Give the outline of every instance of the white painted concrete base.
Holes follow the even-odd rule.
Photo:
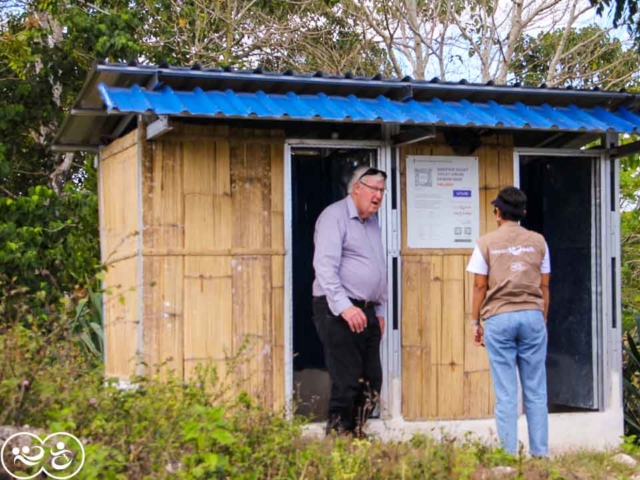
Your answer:
[[[622,441],[623,429],[623,415],[621,411],[611,411],[607,412],[567,413],[549,414],[549,438],[550,454],[553,455],[579,449],[596,450],[604,450],[618,447]],[[366,431],[384,441],[407,441],[417,434],[423,434],[439,439],[444,435],[461,440],[469,433],[475,438],[491,443],[497,443],[497,439],[494,419],[449,421],[408,422],[399,417],[389,420],[372,420],[367,423]],[[304,435],[313,438],[324,438],[324,424],[314,423],[306,426]],[[520,415],[518,426],[518,437],[528,452],[527,424],[525,415]]]

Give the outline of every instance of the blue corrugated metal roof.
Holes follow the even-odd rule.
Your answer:
[[[450,126],[597,132],[612,131],[624,133],[640,132],[640,116],[623,107],[610,112],[601,107],[581,108],[576,106],[526,105],[520,102],[512,104],[500,104],[491,100],[484,103],[461,101],[443,101],[437,98],[426,101],[408,100],[404,102],[393,100],[381,95],[375,98],[360,98],[354,95],[342,96],[329,96],[325,94],[265,93],[261,91],[248,93],[225,90],[204,91],[198,87],[190,91],[174,91],[168,86],[155,90],[146,90],[137,85],[127,88],[110,87],[102,82],[98,88],[108,113],[152,113],[160,115],[244,118],[344,122],[348,121],[362,122],[443,125]]]

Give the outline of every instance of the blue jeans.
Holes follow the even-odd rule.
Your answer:
[[[516,368],[518,369],[523,392],[528,427],[530,451],[531,455],[543,456],[548,454],[548,417],[546,371],[547,333],[542,312],[537,310],[523,310],[495,315],[488,318],[484,327],[484,339],[490,362],[490,366],[496,400],[495,413],[498,435],[506,451],[515,455],[517,451],[517,427],[518,413]]]

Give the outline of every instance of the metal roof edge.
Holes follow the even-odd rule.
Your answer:
[[[195,69],[187,67],[164,67],[151,65],[97,64],[92,71],[98,73],[142,74],[151,76],[158,75],[159,81],[162,77],[173,78],[200,78],[262,83],[280,83],[306,85],[327,85],[360,88],[387,88],[395,90],[404,90],[409,86],[417,91],[430,92],[458,92],[462,94],[481,94],[490,95],[510,93],[515,94],[519,93],[529,96],[556,96],[560,98],[585,98],[623,102],[631,101],[640,103],[640,95],[635,93],[616,91],[576,89],[572,88],[502,85],[469,83],[464,80],[458,83],[448,82],[434,82],[426,80],[388,79],[375,79],[367,77],[349,77],[329,75],[323,76],[315,76],[311,74],[285,74],[274,72],[228,71],[220,69]],[[84,92],[84,87],[78,97]]]
[[[79,92],[76,96],[72,105],[72,109],[76,108],[78,103],[83,99],[85,94],[87,90],[92,84],[94,80],[99,74],[99,69],[100,65],[98,62],[94,61],[91,67],[88,72],[85,80]]]
[[[57,145],[60,139],[66,132],[68,125],[71,121],[72,116],[69,111],[65,115],[61,125],[58,129],[52,143],[52,148],[54,147],[53,146]]]
[[[163,94],[160,85],[175,89],[175,93],[194,91],[202,86],[209,91],[215,91],[219,85],[221,91],[236,92],[240,95],[257,94],[263,90],[281,96],[285,90],[294,95],[318,96],[328,92],[329,98],[338,100],[354,96],[366,102],[382,97],[404,104],[409,98],[421,103],[448,96],[450,102],[463,105],[467,102],[490,104],[497,101],[508,109],[520,102],[532,106],[543,105],[547,102],[560,107],[572,104],[584,109],[598,106],[611,111],[626,107],[640,118],[640,94],[618,91],[585,90],[512,85],[475,84],[464,81],[458,83],[418,80],[407,77],[400,79],[383,78],[380,74],[374,77],[330,75],[322,72],[303,74],[290,71],[284,73],[268,72],[260,70],[204,69],[198,65],[191,67],[160,65],[117,64],[94,62],[88,72],[84,83],[55,135],[51,148],[55,151],[95,151],[101,144],[103,136],[116,135],[114,125],[127,111],[110,110],[104,96],[99,93],[99,85],[103,84],[116,90],[136,87],[155,95]],[[504,131],[517,130],[568,132],[578,132],[570,128],[533,128],[525,124],[520,128],[474,121],[466,124],[458,119],[436,122],[420,117],[404,124],[392,115],[383,120],[359,120],[354,123],[434,126],[485,128]],[[214,118],[207,114],[190,114],[186,110],[169,113],[173,118]],[[295,119],[304,122],[352,122],[348,114],[342,121],[329,118]],[[252,121],[253,115],[215,115],[214,117]],[[274,114],[254,117],[257,119],[281,122],[289,120]],[[630,123],[640,126],[636,118]],[[451,114],[459,115],[452,106]]]
[[[54,152],[86,152],[97,153],[100,147],[99,145],[81,144],[65,144],[55,143],[51,145],[51,150]]]
[[[554,128],[550,129],[535,127],[517,128],[512,126],[498,125],[462,124],[443,124],[436,122],[386,122],[378,120],[371,121],[359,121],[354,123],[370,125],[392,125],[416,127],[444,127],[458,129],[474,128],[495,130],[502,131],[539,131],[559,133],[580,133],[576,130],[561,128]],[[51,146],[52,150],[57,152],[74,151],[79,151],[98,152],[101,143],[92,144],[60,143],[58,135]],[[291,121],[290,119],[273,117],[269,118],[255,118],[243,116],[230,115],[226,116],[217,117],[218,119],[241,120],[246,121],[261,120],[265,120],[278,123],[285,123]],[[327,119],[306,119],[296,118],[294,121],[308,123],[335,123],[335,120]],[[174,118],[188,118],[195,119],[202,118],[206,119],[212,117],[208,115],[174,115],[170,114],[169,117]],[[604,130],[599,132],[589,131],[585,131],[582,133],[607,133]],[[119,114],[115,116],[124,116],[124,114]],[[62,134],[63,129],[59,130]]]

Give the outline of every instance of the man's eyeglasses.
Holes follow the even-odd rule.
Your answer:
[[[358,184],[359,183],[364,186],[372,190],[377,193],[383,194],[386,192],[386,188],[380,188],[369,185],[368,184],[364,182],[359,180]]]
[[[384,171],[371,167],[364,172],[358,179],[358,183],[359,183],[372,190],[377,193],[385,194],[386,188],[380,188],[369,185],[361,180],[365,177],[370,176],[375,176],[380,175],[386,180],[388,175]]]
[[[358,181],[361,181],[364,177],[368,176],[381,175],[385,180],[387,179],[387,175],[384,171],[371,167],[362,174],[358,179]]]

